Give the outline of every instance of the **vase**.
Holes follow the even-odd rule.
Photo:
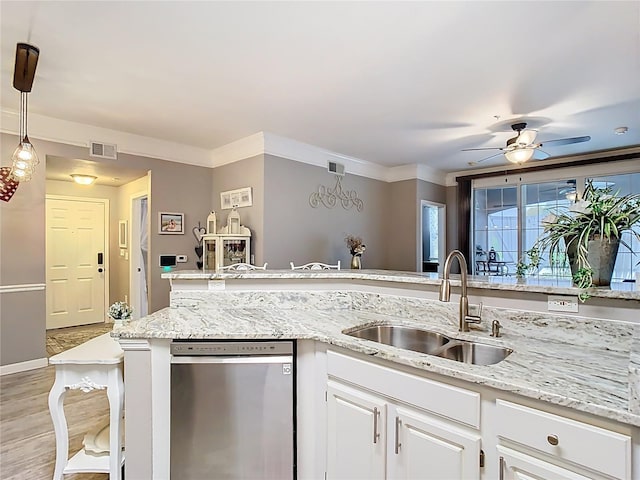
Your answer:
[[[619,239],[613,237],[609,239],[598,236],[588,241],[587,254],[587,260],[593,272],[593,285],[598,286],[609,286],[616,260],[619,247]]]
[[[359,255],[353,255],[351,261],[351,269],[361,269],[361,256]]]

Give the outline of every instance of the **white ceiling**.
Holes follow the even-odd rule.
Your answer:
[[[640,145],[640,1],[464,2],[116,2],[16,2],[2,0],[1,5],[1,108],[17,111],[20,95],[11,87],[16,42],[26,41],[40,47],[41,53],[28,112],[213,150],[261,130],[383,165],[423,164],[446,172],[470,169],[468,163],[488,156],[491,152],[460,152],[464,148],[503,146],[512,135],[510,124],[522,120],[539,130],[538,141],[590,134],[590,142],[547,148],[553,156]],[[482,167],[504,164],[502,155],[482,163]],[[627,135],[613,135],[618,126],[630,127]]]

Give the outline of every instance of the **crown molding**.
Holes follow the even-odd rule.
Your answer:
[[[387,182],[393,182],[411,179],[418,179],[434,183],[445,185],[445,174],[426,165],[416,164],[388,167],[372,162],[342,154],[267,132],[259,132],[211,150],[100,127],[63,120],[34,113],[29,113],[29,136],[36,139],[88,148],[91,140],[117,145],[117,153],[122,153],[211,168],[217,167],[263,154],[268,154],[324,168],[332,161],[344,164],[346,173]],[[18,112],[6,109],[0,109],[0,132],[18,135]]]
[[[211,167],[211,151],[206,149],[109,129],[63,120],[34,113],[29,113],[29,136],[32,138],[88,148],[90,140],[108,143],[117,145],[117,153],[122,153],[153,158],[192,165]],[[19,113],[8,109],[0,109],[0,132],[18,135]]]

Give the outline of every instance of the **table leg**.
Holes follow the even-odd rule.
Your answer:
[[[67,390],[63,380],[60,375],[56,371],[56,378],[49,395],[48,403],[54,429],[56,442],[56,459],[53,480],[61,480],[63,477],[63,471],[66,466],[68,459],[68,445],[69,447],[67,423],[64,412],[64,399]]]
[[[109,455],[110,469],[109,480],[121,480],[122,447],[121,443],[122,427],[122,414],[124,402],[124,386],[121,369],[117,367],[110,369],[107,389],[107,393],[110,409],[110,451]]]

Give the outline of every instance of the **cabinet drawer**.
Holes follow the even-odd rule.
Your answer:
[[[554,456],[620,479],[627,479],[631,477],[631,437],[584,423],[501,400],[497,400],[497,436],[530,447]]]
[[[446,384],[409,374],[331,351],[327,351],[327,369],[329,376],[342,379],[352,383],[431,412],[438,414],[447,418],[476,428],[480,427],[480,394]]]

